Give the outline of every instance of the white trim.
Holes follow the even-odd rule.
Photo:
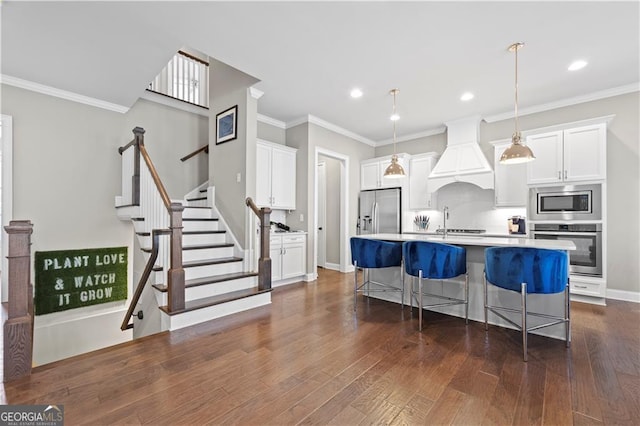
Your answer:
[[[129,107],[124,106],[93,98],[64,90],[55,88],[41,84],[2,74],[0,78],[1,83],[13,86],[47,95],[64,99],[124,114],[129,111]]]
[[[409,141],[421,138],[430,136],[444,133],[448,128],[445,126],[441,126],[439,127],[420,132],[412,134],[399,137],[396,138],[396,142],[402,142]],[[387,140],[378,141],[376,145],[377,147],[385,145],[393,144],[393,139],[385,139]]]
[[[527,115],[546,111],[578,104],[639,91],[640,91],[640,83],[636,82],[628,85],[618,87],[578,96],[544,104],[537,105],[522,109],[518,109],[519,116]],[[488,123],[514,118],[514,111],[510,111],[484,117],[484,121]]]
[[[640,303],[640,292],[627,291],[623,290],[607,289],[606,294],[607,299],[619,300],[631,302]]]
[[[272,118],[262,114],[257,114],[257,121],[262,122],[262,123],[271,125],[278,128],[283,129],[283,130],[287,128],[285,122]]]
[[[286,129],[294,127],[304,123],[311,123],[317,125],[326,129],[342,135],[353,139],[357,141],[376,148],[376,142],[341,127],[328,122],[317,117],[312,115],[308,115],[291,121],[286,123]]]
[[[325,262],[325,269],[340,271],[340,265],[338,264],[333,263]]]
[[[2,260],[1,268],[2,282],[0,293],[2,302],[8,302],[8,262],[7,258],[8,252],[8,238],[4,230],[4,226],[8,225],[9,221],[13,220],[13,206],[12,202],[13,198],[13,130],[12,117],[4,114],[0,116],[2,124],[2,145],[1,149],[2,163],[1,170],[2,176],[1,184],[2,190],[1,213],[1,218],[2,246],[0,253]]]
[[[176,109],[206,117],[209,117],[209,108],[202,106],[196,106],[169,96],[163,95],[159,93],[147,90],[139,97],[142,99],[171,107]]]
[[[249,89],[251,97],[255,99],[260,99],[264,94],[264,92],[260,90],[253,87],[250,87]]]
[[[350,266],[349,257],[349,234],[348,230],[349,218],[349,182],[350,160],[349,156],[320,147],[316,146],[315,151],[314,164],[319,163],[319,154],[336,159],[340,161],[340,229],[339,234],[340,244],[340,270],[344,270]],[[314,197],[313,210],[314,216],[312,260],[313,258],[313,273],[317,278],[317,253],[318,249],[317,244],[318,220],[316,211],[318,203],[318,172],[317,167],[314,167]]]
[[[355,267],[351,264],[349,264],[340,272],[347,273],[351,273],[355,271]]]
[[[309,273],[311,274],[306,274],[304,277],[304,281],[307,282],[309,282],[317,280],[318,276],[318,274],[316,273]]]

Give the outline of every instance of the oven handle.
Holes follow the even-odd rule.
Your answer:
[[[545,231],[532,231],[532,233],[535,237],[536,234],[545,235],[571,236],[596,236],[602,232],[603,231],[583,232],[567,232]]]

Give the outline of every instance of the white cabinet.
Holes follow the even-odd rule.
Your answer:
[[[256,204],[261,207],[270,207],[274,209],[292,210],[296,208],[296,149],[277,144],[259,140],[256,145]]]
[[[377,189],[382,188],[388,188],[402,186],[404,178],[385,178],[384,173],[386,169],[391,163],[391,155],[382,157],[361,161],[361,190]],[[409,156],[406,154],[397,154],[398,158],[398,163],[402,166],[406,173],[408,173],[408,164]]]
[[[527,143],[537,158],[533,161],[527,164],[527,184],[532,185],[583,181],[602,180],[606,179],[606,123],[591,125],[541,134],[528,136]]]
[[[437,154],[432,152],[417,155],[413,155],[409,161],[409,210],[423,210],[436,208],[436,193],[429,192],[427,187],[428,177],[437,159]]]
[[[299,233],[286,233],[279,235],[271,235],[270,240],[270,254],[272,266],[272,281],[284,280],[289,278],[300,277],[306,275],[306,235]]]
[[[526,163],[504,165],[499,162],[503,152],[510,146],[511,140],[506,140],[493,143],[494,147],[494,178],[495,206],[499,207],[522,206],[526,206],[528,193],[527,180],[527,167]]]

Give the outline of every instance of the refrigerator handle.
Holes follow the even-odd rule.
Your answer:
[[[378,203],[374,201],[372,208],[372,214],[373,220],[372,233],[378,233]]]

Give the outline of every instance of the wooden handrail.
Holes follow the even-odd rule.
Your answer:
[[[165,188],[150,157],[146,148],[142,142],[141,142],[139,146],[140,153],[145,162],[146,163],[152,178],[159,192],[163,202],[169,213],[171,210],[171,201]]]
[[[152,232],[152,249],[150,257],[146,265],[142,275],[134,293],[132,300],[121,325],[121,330],[125,331],[133,326],[128,324],[130,320],[142,294],[142,292],[150,276],[158,256],[159,248],[159,235],[170,235],[172,230],[166,229],[154,229]]]
[[[134,137],[134,139],[124,146],[119,148],[118,151],[121,156],[122,154],[122,153],[132,146],[133,146],[136,144],[136,140]]]
[[[209,145],[205,145],[185,156],[179,160],[183,162],[189,159],[202,152],[206,153],[207,155],[209,152]]]
[[[254,201],[248,196],[245,201],[246,205],[256,214],[260,221],[260,249],[258,265],[258,286],[259,290],[267,290],[271,289],[271,282],[272,274],[271,269],[270,246],[270,215],[272,210],[268,207],[258,208]]]

